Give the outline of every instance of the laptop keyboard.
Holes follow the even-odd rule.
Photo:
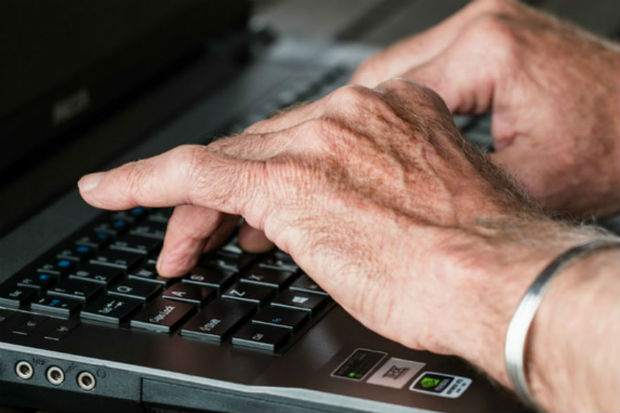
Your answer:
[[[333,304],[328,295],[297,267],[289,255],[279,250],[259,255],[246,253],[240,249],[234,238],[216,251],[203,255],[198,265],[185,276],[178,278],[163,278],[157,274],[155,266],[161,247],[170,210],[161,210],[138,207],[131,210],[104,214],[12,277],[0,287],[0,306],[23,310],[12,324],[11,333],[21,335],[31,335],[48,316],[63,320],[75,327],[79,322],[96,323],[116,328],[145,330],[155,333],[172,334],[240,347],[275,352],[291,342],[329,309]],[[52,331],[44,337],[57,341],[57,335]]]
[[[10,278],[0,286],[0,311],[0,328],[20,336],[41,335],[47,340],[57,341],[81,323],[94,323],[120,329],[133,329],[162,334],[177,334],[188,339],[196,339],[236,347],[278,353],[284,351],[334,306],[333,302],[323,290],[298,268],[289,255],[279,250],[259,255],[246,253],[237,245],[235,237],[216,251],[203,255],[198,265],[183,277],[171,279],[159,276],[155,268],[171,210],[138,207],[128,211],[106,212]],[[296,102],[318,98],[346,81],[351,71],[338,66],[321,71],[314,71],[296,76],[290,87],[275,95],[255,110],[232,122],[223,130],[224,134],[238,132],[253,123]]]

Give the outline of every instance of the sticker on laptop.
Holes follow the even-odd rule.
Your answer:
[[[431,372],[427,371],[420,375],[409,388],[411,391],[443,397],[450,398],[456,398],[462,395],[471,384],[472,380],[469,378],[441,373]]]
[[[332,372],[331,376],[334,377],[358,381],[362,381],[368,374],[387,354],[382,352],[360,348],[358,348],[348,357]]]
[[[367,383],[400,389],[404,387],[425,365],[425,363],[412,361],[393,357],[390,357],[367,381]]]

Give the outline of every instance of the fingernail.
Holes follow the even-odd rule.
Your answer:
[[[99,173],[94,173],[83,176],[78,182],[78,186],[81,191],[90,191],[96,188],[103,177],[104,173],[98,172]]]

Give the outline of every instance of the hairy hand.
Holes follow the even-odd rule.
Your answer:
[[[366,61],[353,76],[351,82],[371,86],[394,76],[400,76],[424,83],[438,92],[453,112],[475,114],[493,111],[492,130],[496,152],[490,156],[492,160],[519,181],[530,195],[551,211],[579,217],[612,215],[620,210],[620,118],[618,114],[620,59],[618,47],[516,2],[505,0],[479,0],[472,3],[441,24],[425,32],[402,41]]]
[[[207,146],[181,146],[159,156],[125,165],[111,171],[85,176],[80,182],[81,195],[93,206],[109,209],[126,209],[138,205],[157,207],[181,205],[198,214],[193,221],[171,218],[165,242],[185,252],[186,260],[178,261],[178,267],[161,272],[167,275],[181,275],[193,265],[208,236],[216,229],[214,211],[243,216],[252,227],[264,231],[268,239],[292,256],[301,268],[357,319],[380,334],[413,348],[460,355],[484,367],[504,384],[502,346],[507,324],[520,295],[546,261],[564,248],[556,233],[556,225],[538,217],[527,202],[497,169],[463,140],[442,100],[431,90],[406,80],[391,80],[374,89],[357,86],[344,87],[320,100],[252,126],[241,135],[217,141]]]

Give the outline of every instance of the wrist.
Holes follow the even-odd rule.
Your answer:
[[[464,326],[453,333],[450,341],[453,345],[451,351],[480,367],[503,386],[511,387],[505,365],[504,354],[505,338],[509,323],[520,300],[533,281],[552,260],[568,249],[600,237],[600,235],[588,229],[573,229],[547,220],[533,221],[512,225],[491,236],[484,237],[477,244],[468,262],[477,264],[454,270],[468,273],[461,277],[467,284],[460,287],[474,293],[470,300],[470,307],[464,310],[458,324]]]

